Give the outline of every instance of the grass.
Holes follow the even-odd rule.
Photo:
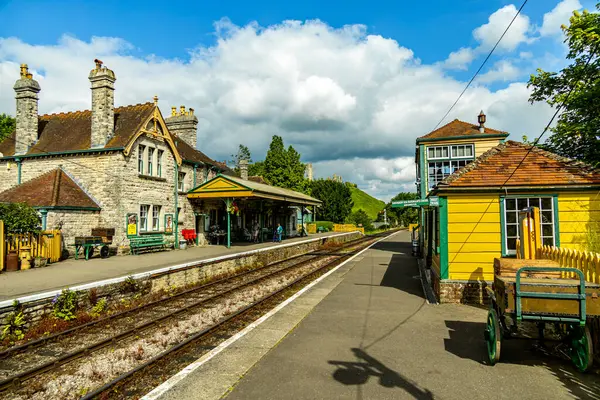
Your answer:
[[[367,214],[373,221],[377,219],[379,212],[383,210],[386,204],[382,201],[375,198],[371,196],[365,192],[355,187],[350,187],[352,198],[354,204],[352,210],[352,212],[358,211],[360,209],[364,210]]]

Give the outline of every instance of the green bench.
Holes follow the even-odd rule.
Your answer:
[[[129,238],[130,242],[131,254],[138,254],[142,251],[151,250],[165,250],[167,243],[165,240],[163,235],[157,234],[153,234],[151,235],[135,236]]]

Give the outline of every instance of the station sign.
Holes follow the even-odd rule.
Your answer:
[[[436,195],[425,199],[407,200],[392,201],[392,208],[397,208],[412,207],[416,208],[428,206],[431,207],[439,207],[439,199]]]

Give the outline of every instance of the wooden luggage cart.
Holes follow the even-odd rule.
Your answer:
[[[75,249],[75,259],[78,259],[79,251],[82,250],[82,254],[84,255],[86,260],[92,257],[96,248],[100,248],[100,256],[103,258],[109,258],[109,249],[108,245],[112,244],[112,240],[115,231],[114,228],[92,228],[92,236],[85,236],[75,237],[75,241],[74,245]]]
[[[551,260],[514,260],[526,265],[511,270],[510,265],[507,271],[501,267],[503,260],[496,259],[493,288],[486,288],[491,300],[491,304],[484,333],[490,365],[500,361],[502,340],[517,337],[522,322],[534,322],[538,324],[539,339],[544,341],[544,332],[548,324],[554,324],[555,330],[560,336],[560,346],[566,347],[566,352],[577,369],[581,371],[588,371],[593,363],[594,350],[589,328],[586,323],[591,316],[600,316],[600,284],[586,282],[583,274],[579,269],[553,266],[542,266],[541,263],[554,264]]]

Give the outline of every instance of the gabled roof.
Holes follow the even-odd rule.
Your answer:
[[[84,150],[89,150],[91,143],[91,110],[64,113],[43,115],[39,116],[38,131],[38,142],[28,150],[27,155]],[[105,145],[106,149],[124,147],[137,132],[142,128],[142,124],[151,116],[155,106],[152,102],[115,108],[114,118],[115,122],[114,135]],[[0,152],[5,156],[13,156],[15,151],[15,131],[0,144]]]
[[[229,176],[219,174],[214,178],[191,190],[187,193],[189,198],[219,198],[228,197],[232,198],[239,197],[256,197],[281,201],[284,201],[295,204],[312,205],[321,205],[321,201],[305,194],[291,190],[239,178],[240,177]]]
[[[9,203],[25,203],[33,207],[41,208],[45,207],[55,209],[93,209],[100,210],[99,205],[75,182],[62,169],[57,168],[12,188],[0,193],[0,202]]]
[[[471,163],[457,171],[438,184],[437,190],[468,188],[503,188],[585,186],[600,185],[600,171],[587,164],[569,159],[541,149],[537,147],[513,141],[508,141],[487,151]]]
[[[456,119],[449,123],[421,137],[417,138],[416,142],[449,139],[467,139],[470,137],[507,137],[509,133],[486,127],[485,126],[484,133],[479,132],[479,126]]]

